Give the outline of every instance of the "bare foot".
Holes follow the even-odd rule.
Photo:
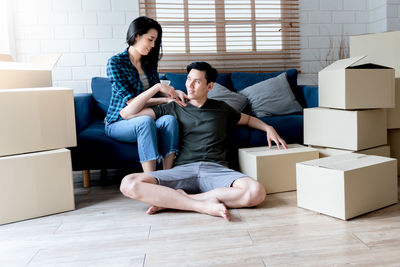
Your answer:
[[[152,215],[160,211],[167,209],[167,208],[155,206],[154,205],[150,207],[149,207],[147,211],[146,210],[146,214],[151,215]],[[187,195],[186,192],[181,189],[179,189],[175,190],[183,194]]]
[[[207,203],[205,208],[202,212],[213,216],[219,216],[224,218],[225,220],[230,221],[230,214],[228,210],[225,205],[218,200],[219,199],[215,199],[213,200],[209,200],[204,202]]]

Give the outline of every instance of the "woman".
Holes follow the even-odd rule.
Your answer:
[[[126,120],[125,114],[137,109],[141,110],[144,105],[138,103],[140,99],[150,93],[159,92],[157,98],[151,98],[144,106],[151,106],[174,101],[183,106],[186,95],[180,91],[175,92],[174,88],[160,83],[157,70],[161,47],[162,29],[158,22],[150,18],[142,16],[131,22],[127,34],[127,41],[128,47],[125,51],[110,58],[107,65],[107,74],[112,84],[112,96],[106,118],[105,134],[114,139],[123,142],[137,142],[140,161],[144,172],[156,171],[156,159],[163,157],[163,169],[171,169],[178,145],[178,124],[174,116],[164,116],[155,121],[150,117],[144,116]]]

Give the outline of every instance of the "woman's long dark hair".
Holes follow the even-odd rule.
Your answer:
[[[147,33],[151,29],[157,30],[158,34],[157,38],[155,42],[155,46],[151,50],[148,55],[142,57],[141,60],[142,67],[147,70],[158,67],[158,62],[162,56],[162,47],[161,43],[162,37],[162,29],[160,24],[156,20],[149,18],[145,16],[140,16],[131,22],[127,32],[126,42],[130,46],[134,45],[136,36],[140,36]]]

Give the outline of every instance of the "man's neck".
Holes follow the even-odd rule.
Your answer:
[[[189,103],[199,108],[203,106],[207,100],[207,97],[204,98],[199,100],[200,99],[194,99],[190,100],[190,102]]]

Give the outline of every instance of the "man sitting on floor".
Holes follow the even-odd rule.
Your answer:
[[[189,100],[186,106],[181,106],[175,101],[165,104],[148,108],[143,108],[146,101],[158,92],[150,92],[143,100],[142,105],[120,115],[125,119],[146,115],[155,119],[167,114],[175,116],[180,124],[180,151],[176,159],[174,168],[145,173],[134,173],[123,178],[120,189],[125,196],[153,205],[148,209],[147,214],[153,214],[160,210],[165,208],[194,211],[224,218],[229,221],[230,217],[227,208],[236,208],[256,206],[264,201],[266,194],[264,187],[257,181],[237,171],[227,168],[226,155],[227,151],[226,142],[228,133],[236,124],[249,126],[266,132],[269,148],[273,140],[280,149],[280,145],[287,149],[285,141],[279,136],[272,126],[268,125],[256,118],[236,111],[224,102],[206,98],[208,93],[212,89],[217,76],[217,71],[205,62],[195,62],[187,66],[188,75],[186,85]]]

